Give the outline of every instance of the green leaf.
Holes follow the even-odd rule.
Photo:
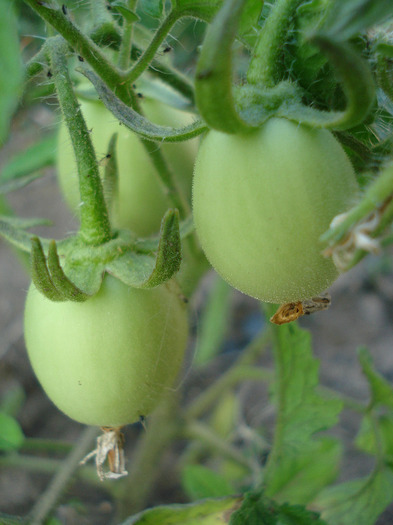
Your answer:
[[[230,521],[230,525],[315,525],[327,525],[324,521],[320,519],[317,513],[309,511],[305,508],[301,506],[292,506],[286,503],[279,505],[274,501],[267,498],[261,493],[255,492],[246,494],[241,508],[232,514]]]
[[[255,44],[257,35],[258,27],[258,23],[260,19],[263,8],[264,3],[263,1],[247,0],[244,8],[241,15],[237,32],[239,36],[240,40],[244,41],[248,46],[252,48]]]
[[[139,9],[146,14],[154,18],[159,18],[163,15],[164,4],[163,0],[141,0],[139,3]]]
[[[199,135],[208,129],[199,119],[189,125],[182,128],[173,128],[154,124],[126,105],[117,98],[114,93],[110,91],[97,75],[86,67],[79,67],[83,74],[92,82],[98,93],[100,98],[109,111],[121,122],[127,127],[144,138],[151,141],[168,142],[176,142],[188,140]]]
[[[4,412],[0,412],[0,450],[8,452],[13,450],[17,450],[23,443],[25,438],[22,430],[18,422],[12,417]]]
[[[55,164],[56,158],[57,138],[55,134],[43,138],[28,148],[20,152],[10,159],[7,164],[3,167],[0,177],[0,189],[5,182],[6,182],[29,175],[45,167]]]
[[[376,405],[381,404],[393,408],[393,387],[377,372],[376,372],[373,366],[371,356],[367,349],[363,347],[358,350],[358,357],[362,370],[368,381],[371,394],[371,404]]]
[[[347,482],[331,488],[325,489],[313,503],[313,507],[318,509],[321,513],[322,517],[330,524],[335,525],[375,525],[376,519],[393,500],[393,472],[389,469],[385,468],[374,472],[370,477]]]
[[[16,108],[21,92],[23,73],[22,64],[19,47],[17,24],[17,18],[14,9],[13,3],[8,0],[0,0],[0,10],[1,14],[0,21],[0,69],[1,73],[0,78],[0,146],[3,144],[8,134],[9,125],[12,115]]]
[[[0,194],[6,194],[21,188],[24,187],[43,175],[42,173],[32,173],[32,174],[24,176],[3,183],[0,179]]]
[[[363,419],[360,430],[355,441],[357,447],[361,450],[367,453],[379,457],[377,458],[383,457],[386,462],[393,463],[393,413],[373,417],[366,415]]]
[[[126,520],[120,525],[204,525],[222,525],[229,522],[231,513],[238,507],[242,498],[234,496],[218,499],[210,499],[190,504],[161,506],[146,510]]]
[[[266,490],[267,495],[271,496],[283,490],[286,484],[291,482],[296,473],[296,468],[301,468],[301,458],[311,450],[315,450],[315,441],[313,437],[316,432],[329,428],[336,424],[339,414],[342,409],[342,401],[329,399],[317,393],[319,364],[312,355],[310,334],[293,323],[273,328],[275,337],[275,355],[277,376],[274,386],[274,399],[277,405],[277,415],[276,430],[272,450],[268,459],[265,476]]]
[[[282,488],[275,493],[274,497],[276,501],[282,502],[289,501],[293,504],[308,504],[315,498],[320,491],[335,480],[339,472],[341,457],[342,459],[342,447],[340,442],[334,438],[324,437],[312,445],[309,450],[296,456],[291,460],[285,462],[281,467],[280,477],[281,477]]]
[[[233,288],[217,275],[215,281],[210,290],[208,299],[200,320],[194,362],[197,367],[206,364],[219,352],[226,333],[230,307],[230,302],[233,292]]]
[[[192,16],[210,23],[222,5],[223,1],[224,0],[176,0],[175,2],[171,2],[176,6],[176,9],[184,15]]]
[[[393,3],[389,0],[336,0],[331,4],[328,16],[322,30],[337,39],[342,41],[347,40],[354,36],[358,33],[363,32],[371,27],[388,19],[393,13]]]
[[[194,501],[199,499],[210,498],[216,498],[230,495],[234,493],[234,489],[228,481],[223,476],[204,466],[200,465],[187,465],[183,468],[181,479],[183,488],[189,498]]]
[[[111,3],[111,8],[120,13],[127,22],[135,22],[139,21],[139,16],[133,11],[127,7],[125,2],[121,0],[117,0],[117,1]]]

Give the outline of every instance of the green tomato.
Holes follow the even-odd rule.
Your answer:
[[[131,288],[107,274],[98,293],[84,303],[68,302],[52,302],[42,295],[32,283],[28,293],[25,310],[25,337],[28,354],[33,368],[44,390],[57,407],[74,420],[89,425],[117,427],[134,422],[150,413],[165,394],[172,388],[181,367],[188,337],[188,323],[185,305],[170,283],[150,290]]]
[[[203,140],[196,160],[193,191],[193,209],[195,226],[203,249],[211,264],[224,279],[240,291],[266,302],[281,303],[304,300],[325,291],[339,275],[331,259],[324,258],[321,253],[323,247],[319,241],[321,234],[327,230],[333,217],[345,211],[354,201],[358,188],[353,168],[340,144],[329,131],[310,128],[281,118],[270,118],[259,130],[240,136],[210,130]]]
[[[80,100],[80,106],[89,130],[98,160],[104,159],[107,153],[110,139],[113,133],[118,133],[117,144],[117,160],[119,177],[118,184],[118,195],[113,198],[111,213],[112,220],[115,227],[132,229],[137,235],[146,236],[159,230],[162,217],[170,205],[149,156],[137,135],[119,123],[100,101],[92,100]],[[78,212],[80,200],[76,161],[68,130],[63,122],[60,127],[58,140],[57,170],[60,187],[67,203],[74,212]],[[186,197],[190,199],[193,167],[198,145],[197,139],[174,144],[165,144],[161,148],[180,188]],[[160,101],[150,98],[143,98],[140,104],[147,118],[159,125],[182,127],[194,121],[192,115],[174,108]]]

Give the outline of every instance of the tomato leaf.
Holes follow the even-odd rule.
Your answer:
[[[124,521],[121,525],[204,525],[219,525],[229,523],[230,515],[239,505],[241,498],[234,496],[231,496],[220,499],[209,499],[190,504],[182,504],[163,506],[159,506],[142,512]]]
[[[275,341],[275,354],[277,377],[273,393],[273,399],[277,405],[277,417],[276,432],[266,469],[265,479],[267,496],[272,496],[283,490],[286,484],[290,483],[302,467],[300,459],[311,450],[315,449],[314,433],[329,428],[335,424],[343,406],[341,401],[323,397],[315,391],[318,384],[318,363],[312,355],[310,334],[293,324],[274,327]]]
[[[361,427],[355,442],[357,447],[361,450],[371,455],[379,457],[383,456],[385,462],[391,464],[393,463],[393,413],[389,413],[389,414],[372,417],[366,415],[363,419]]]
[[[17,450],[21,446],[24,441],[24,435],[22,430],[18,422],[12,417],[4,412],[0,412],[0,450],[4,451],[8,451]]]
[[[275,493],[274,497],[276,501],[281,502],[289,501],[293,504],[301,504],[305,505],[311,502],[321,490],[335,480],[339,472],[340,463],[342,456],[342,447],[339,441],[333,438],[325,437],[315,442],[307,451],[297,455],[282,465],[281,476],[284,485]]]
[[[131,130],[137,133],[142,137],[148,140],[163,142],[177,142],[187,140],[203,133],[207,128],[199,119],[193,123],[182,128],[173,128],[154,124],[119,100],[107,87],[95,73],[85,67],[80,68],[83,74],[92,82],[105,106],[111,111],[116,118]]]
[[[163,0],[142,0],[140,3],[139,8],[142,12],[154,18],[159,18],[163,15],[164,4]]]
[[[21,92],[23,73],[22,64],[20,55],[17,28],[17,19],[12,2],[8,0],[0,0],[0,11],[2,14],[0,18],[0,69],[1,73],[0,84],[0,145],[3,144],[8,134],[8,130],[11,117],[16,108]]]
[[[182,472],[182,484],[183,488],[190,499],[195,501],[196,500],[211,497],[219,497],[228,496],[236,492],[229,482],[221,475],[202,465],[186,465]]]
[[[313,507],[321,511],[321,515],[328,523],[344,525],[374,525],[377,518],[393,500],[393,472],[387,468],[382,468],[381,470],[375,471],[370,477],[347,482],[338,485],[324,490],[313,503]]]
[[[374,405],[384,405],[390,408],[393,408],[393,388],[373,367],[371,356],[367,349],[363,347],[359,349],[358,358],[362,368],[363,373],[366,377],[368,381],[371,395],[371,403]]]
[[[230,525],[259,525],[263,524],[270,525],[327,525],[319,516],[317,513],[309,511],[305,508],[301,506],[293,506],[286,503],[280,505],[264,496],[263,493],[256,492],[252,492],[245,495],[241,508],[233,513],[230,520]]]
[[[336,0],[330,5],[329,14],[322,30],[337,39],[342,41],[347,40],[357,34],[366,30],[376,24],[384,21],[393,14],[393,3],[389,0],[347,0],[344,2],[341,0]]]
[[[10,181],[32,175],[35,172],[47,166],[54,165],[56,160],[57,138],[55,134],[43,138],[31,146],[21,151],[9,160],[2,169],[0,177],[0,188],[2,188],[4,184]]]

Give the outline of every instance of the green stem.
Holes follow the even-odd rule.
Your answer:
[[[38,457],[30,455],[17,453],[13,453],[0,456],[0,467],[4,469],[8,468],[19,469],[29,472],[47,474],[53,475],[62,468],[63,462],[62,460],[43,457]],[[95,468],[90,466],[83,466],[76,471],[75,474],[76,478],[98,486],[102,486],[102,482],[98,478]]]
[[[81,220],[80,235],[87,244],[98,245],[107,242],[111,237],[111,230],[96,158],[90,135],[80,109],[68,71],[66,56],[67,47],[63,39],[57,37],[51,40],[50,51],[50,60],[60,107],[69,131],[75,154],[78,169],[81,204],[80,216]]]
[[[280,70],[281,65],[280,58],[287,35],[289,26],[292,20],[295,11],[302,0],[277,0],[273,7],[271,12],[266,20],[257,40],[247,74],[247,81],[251,84],[263,85],[267,87],[273,87],[281,79]]]
[[[97,435],[97,428],[93,427],[87,427],[83,432],[79,441],[64,461],[61,468],[54,477],[47,489],[35,505],[30,513],[31,525],[40,525],[50,512],[67,484],[77,468],[81,459],[85,456],[91,446],[93,440]]]
[[[173,9],[164,20],[160,26],[156,31],[150,43],[138,60],[128,71],[124,73],[124,79],[131,83],[133,83],[147,68],[153,59],[158,49],[166,37],[172,27],[178,19],[179,17],[178,13]]]
[[[28,5],[50,25],[59,32],[79,56],[83,57],[103,80],[111,90],[115,91],[118,97],[128,104],[134,100],[135,96],[129,86],[124,80],[120,73],[111,63],[102,52],[98,46],[72,22],[70,18],[66,15],[56,6],[34,0],[24,0]]]
[[[123,31],[121,43],[119,51],[118,64],[121,70],[126,70],[129,66],[131,52],[132,46],[132,40],[133,32],[134,20],[123,18]],[[135,12],[137,4],[137,0],[128,0],[127,7],[130,11]]]
[[[229,459],[244,467],[251,472],[255,470],[256,465],[238,450],[231,445],[209,428],[206,424],[195,421],[193,421],[184,427],[184,434],[187,438],[200,441],[201,442],[210,449],[221,456]]]

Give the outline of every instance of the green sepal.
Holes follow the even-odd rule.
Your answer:
[[[122,123],[127,127],[142,137],[150,141],[169,142],[178,142],[188,140],[197,136],[204,132],[207,128],[205,124],[198,120],[191,124],[182,128],[177,128],[162,126],[154,124],[125,104],[117,98],[94,72],[85,67],[79,69],[92,83],[96,89],[100,98],[109,111]]]
[[[239,133],[249,131],[255,127],[241,117],[236,107],[232,91],[232,45],[236,37],[238,22],[245,4],[245,0],[230,0],[225,3],[212,23],[208,28],[197,65],[195,81],[195,88],[196,102],[201,116],[211,128],[228,133]]]
[[[126,6],[125,2],[120,0],[116,0],[116,1],[111,3],[111,8],[118,12],[127,22],[138,22],[140,19],[138,15],[133,11]]]
[[[311,41],[325,53],[334,67],[342,83],[342,87],[347,99],[346,108],[342,111],[321,111],[310,107],[306,107],[299,103],[280,108],[278,115],[313,127],[337,130],[345,130],[356,126],[364,121],[372,108],[375,98],[375,87],[372,74],[367,64],[349,44],[335,41],[324,35],[319,34],[312,37]]]
[[[180,267],[181,259],[181,248],[178,211],[169,209],[165,214],[161,225],[160,238],[155,258],[151,252],[147,254],[131,252],[126,252],[106,265],[106,270],[129,286],[140,288],[149,288],[157,286],[167,281],[176,274]]]
[[[46,259],[40,239],[37,237],[31,237],[31,278],[36,288],[47,298],[52,301],[57,302],[65,301],[66,300],[63,294],[58,290],[53,282],[47,266]]]
[[[56,242],[53,239],[49,244],[47,263],[51,279],[54,285],[60,293],[66,300],[70,300],[76,302],[85,302],[90,296],[82,291],[69,280],[61,267],[57,250]]]

